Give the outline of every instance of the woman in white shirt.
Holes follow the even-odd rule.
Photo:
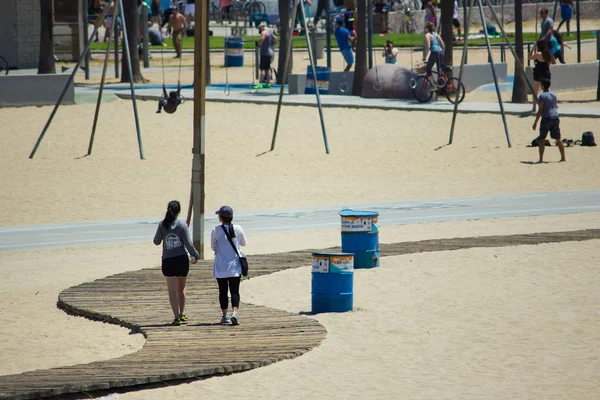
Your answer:
[[[222,225],[212,228],[211,237],[211,247],[215,254],[213,269],[213,275],[216,279],[219,287],[219,300],[222,313],[221,323],[226,323],[231,322],[233,326],[239,324],[238,310],[240,298],[239,289],[242,272],[239,258],[231,243],[236,246],[237,252],[241,255],[240,246],[245,246],[247,242],[243,230],[241,226],[232,224],[233,216],[233,211],[231,207],[227,206],[223,206],[216,212]],[[232,312],[228,317],[228,290],[231,294]]]

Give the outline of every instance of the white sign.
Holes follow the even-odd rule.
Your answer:
[[[361,218],[355,217],[342,217],[341,222],[341,228],[342,232],[371,232],[373,228],[373,224],[377,222],[377,217],[365,217]]]
[[[323,257],[313,256],[312,265],[312,271],[315,272],[324,273],[328,273],[329,271],[329,258],[327,257]]]

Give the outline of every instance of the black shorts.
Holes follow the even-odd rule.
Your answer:
[[[551,139],[559,140],[561,139],[560,128],[560,121],[557,117],[556,119],[542,118],[539,130],[539,140],[545,140],[549,131]]]
[[[457,19],[453,19],[453,22],[452,23],[455,28],[459,28],[461,25],[459,20]]]
[[[162,259],[162,272],[165,277],[187,277],[189,270],[189,259],[187,255],[181,255],[179,256]]]
[[[271,68],[271,64],[273,57],[271,56],[260,55],[260,70],[270,70]]]

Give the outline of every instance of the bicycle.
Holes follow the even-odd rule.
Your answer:
[[[4,75],[8,75],[9,71],[9,65],[6,59],[1,56],[0,57],[0,73],[1,75],[3,71],[4,73]]]
[[[459,105],[464,100],[465,94],[465,88],[463,83],[461,81],[460,91],[458,90],[458,77],[449,78],[445,73],[453,70],[451,66],[445,66],[439,71],[432,71],[433,75],[438,76],[435,80],[436,85],[435,89],[429,78],[431,75],[423,74],[411,79],[410,86],[416,99],[420,102],[425,103],[430,101],[435,91],[439,95],[444,95],[453,105],[458,101]],[[460,94],[460,98],[456,97]]]
[[[236,14],[246,14],[250,16],[254,14],[266,14],[266,8],[265,4],[260,1],[254,0],[237,0],[232,7],[232,11]]]

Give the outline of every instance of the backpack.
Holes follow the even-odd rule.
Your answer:
[[[539,147],[539,136],[534,139],[533,139],[531,143],[531,147]],[[547,138],[545,141],[545,146],[551,147],[551,144],[549,140]]]
[[[582,134],[581,146],[596,146],[596,145],[593,133],[591,131],[587,131]]]

